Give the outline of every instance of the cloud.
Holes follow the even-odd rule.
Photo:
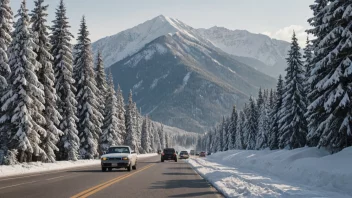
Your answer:
[[[285,27],[283,28],[273,32],[265,31],[267,32],[262,32],[262,34],[269,36],[269,37],[290,42],[291,42],[293,31],[295,31],[299,43],[301,47],[304,47],[306,42],[307,34],[304,27],[299,25],[291,25],[287,27]]]

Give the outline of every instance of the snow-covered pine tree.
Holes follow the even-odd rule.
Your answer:
[[[131,147],[133,150],[138,151],[139,149],[137,143],[137,136],[134,124],[135,124],[135,119],[134,104],[132,98],[132,91],[130,91],[129,96],[128,106],[127,107],[125,116],[126,134],[125,144]]]
[[[321,91],[316,86],[318,82],[325,78],[325,67],[317,67],[317,63],[319,63],[327,54],[329,50],[319,50],[325,48],[320,44],[323,39],[331,30],[333,26],[329,27],[321,28],[324,24],[324,16],[328,9],[325,9],[328,4],[330,0],[316,0],[310,7],[313,12],[313,17],[307,20],[313,28],[306,31],[311,34],[316,38],[312,40],[312,47],[314,55],[311,61],[311,65],[312,69],[309,80],[307,82],[310,86],[310,91],[308,94],[308,99],[309,103],[306,114],[308,125],[307,146],[317,146],[319,142],[322,131],[318,128],[321,126],[321,120],[326,120],[328,115],[329,114],[324,113],[324,109],[320,108],[321,104],[318,105],[315,101],[323,95]]]
[[[42,115],[42,111],[46,108],[43,105],[45,101],[44,96],[43,86],[38,80],[36,73],[40,67],[40,65],[36,60],[36,55],[33,49],[37,47],[33,40],[29,27],[30,21],[25,1],[23,1],[17,15],[18,19],[14,26],[15,30],[12,34],[13,39],[9,48],[9,64],[12,71],[8,81],[13,83],[2,98],[3,104],[2,109],[6,114],[3,115],[1,119],[3,123],[9,124],[8,131],[9,140],[8,149],[14,151],[11,153],[16,153],[18,150],[18,162],[31,161],[33,156],[39,156],[44,153],[43,149],[39,146],[41,142],[39,137],[47,135],[45,129],[41,127],[45,124],[45,119]]]
[[[230,119],[228,118],[226,118],[222,129],[223,131],[223,151],[225,151],[229,150],[229,146],[231,145],[231,141],[233,140],[229,139],[229,136],[231,139],[231,136],[229,134],[229,127]]]
[[[273,90],[271,89],[270,91],[268,104],[269,110],[270,113],[273,109],[275,104],[274,102],[275,102],[274,98],[274,94],[275,94]]]
[[[143,149],[141,149],[143,153],[148,153],[150,149],[150,141],[148,125],[148,120],[146,116],[143,120],[142,126],[141,139],[141,148]]]
[[[238,115],[236,107],[234,105],[232,112],[229,125],[229,130],[228,137],[227,137],[229,141],[229,145],[228,150],[237,148],[235,146],[236,140],[237,128]]]
[[[13,14],[10,5],[10,0],[0,0],[0,25],[1,29],[0,36],[0,164],[2,164],[3,158],[5,154],[6,156],[7,151],[7,147],[8,139],[7,134],[8,128],[7,130],[8,125],[5,121],[1,119],[2,115],[6,113],[1,111],[2,101],[1,99],[6,92],[6,89],[8,85],[7,82],[7,77],[8,79],[11,72],[10,67],[8,63],[8,48],[12,40],[11,34],[12,28],[13,18]]]
[[[166,148],[165,136],[164,127],[162,123],[161,125],[158,132],[159,132],[160,141],[161,145],[162,148],[160,149],[162,149]]]
[[[304,54],[303,56],[304,60],[305,78],[305,96],[311,92],[310,90],[310,86],[309,81],[310,75],[312,68],[311,62],[312,62],[313,55],[312,46],[311,42],[307,36],[306,47],[304,49]]]
[[[164,131],[165,137],[165,148],[169,148],[170,146],[170,137],[169,133],[165,132]]]
[[[264,97],[262,89],[260,88],[258,93],[257,106],[258,111],[264,103]]]
[[[212,140],[213,134],[212,136],[212,132],[211,130],[207,132],[206,137],[206,151],[208,152],[212,152]]]
[[[91,40],[88,38],[89,34],[84,16],[81,21],[81,22],[76,45],[74,47],[75,51],[74,68],[75,85],[77,90],[76,98],[78,103],[78,118],[79,120],[77,125],[80,139],[80,152],[81,156],[87,159],[92,159],[98,156],[98,141],[101,131],[103,116],[100,112],[99,107],[99,98],[98,94],[100,93],[97,87],[94,70],[94,65],[91,48]]]
[[[133,121],[134,125],[133,123],[134,130],[136,134],[136,144],[138,149],[139,149],[143,148],[141,146],[142,132],[141,134],[142,126],[142,122],[140,121],[142,118],[139,113],[138,110],[136,103],[134,101],[133,106],[134,119]],[[149,128],[148,129],[149,131]]]
[[[218,134],[218,143],[219,141],[217,151],[223,151],[224,149],[224,135],[225,129],[224,131],[225,120],[224,115],[222,121],[219,125],[217,130]]]
[[[245,129],[246,117],[244,112],[242,111],[240,111],[238,118],[237,124],[236,127],[235,149],[243,149],[245,148],[244,141],[244,135]]]
[[[7,51],[10,44],[12,40],[11,35],[13,19],[13,14],[10,5],[10,0],[0,0],[0,25],[1,29],[0,36],[0,93],[1,95],[1,91],[7,87],[7,80],[6,80],[9,76],[11,71],[8,62],[8,55]]]
[[[34,51],[37,55],[36,60],[41,64],[41,68],[37,71],[38,80],[42,83],[44,87],[45,103],[45,109],[43,113],[46,121],[45,125],[43,127],[46,131],[46,136],[42,136],[40,145],[45,152],[41,157],[42,162],[55,162],[56,160],[55,151],[58,151],[58,147],[56,145],[60,138],[63,133],[57,126],[59,125],[62,118],[57,108],[57,96],[56,91],[54,86],[55,78],[52,62],[54,59],[50,52],[52,47],[49,41],[48,34],[48,26],[46,25],[47,11],[48,5],[43,5],[44,0],[38,0],[33,3],[35,3],[35,7],[31,14],[32,31],[35,36],[34,42],[35,42],[37,46]]]
[[[303,67],[302,57],[298,43],[295,32],[293,34],[292,39],[291,48],[289,52],[287,60],[288,66],[286,69],[285,84],[283,98],[283,104],[281,109],[282,113],[279,122],[279,148],[283,149],[284,148],[293,149],[297,148],[304,147],[306,142],[307,128],[307,124],[306,119],[304,115],[306,111],[305,87],[304,85],[305,77],[305,73]]]
[[[78,121],[76,114],[77,112],[75,94],[76,90],[74,86],[73,71],[73,61],[71,40],[73,36],[69,31],[68,19],[66,15],[66,8],[62,0],[61,0],[56,12],[56,16],[51,28],[52,34],[50,37],[50,41],[52,46],[51,53],[54,58],[53,65],[56,79],[55,84],[56,92],[58,96],[57,101],[58,110],[62,117],[59,128],[63,133],[58,144],[59,152],[57,152],[57,158],[60,160],[77,160],[78,156],[78,151],[80,143],[76,122]]]
[[[283,102],[283,92],[284,94],[283,81],[281,75],[280,75],[278,79],[278,81],[276,89],[276,96],[274,102],[274,106],[271,112],[270,113],[271,123],[269,133],[269,139],[268,143],[271,150],[278,149],[279,147],[278,137],[279,133],[279,121],[281,118],[281,110]]]
[[[157,150],[161,150],[162,148],[160,140],[159,131],[161,129],[157,128],[154,124],[155,129],[154,127],[154,139],[155,149]]]
[[[212,131],[213,131],[213,135],[212,148],[212,152],[215,153],[219,151],[218,148],[219,150],[219,140],[220,140],[219,136],[218,125],[214,127]]]
[[[258,113],[257,106],[254,101],[252,97],[250,97],[249,102],[249,118],[246,126],[248,134],[247,139],[247,145],[246,149],[248,150],[252,150],[255,149],[256,143],[256,139],[258,131]]]
[[[122,93],[122,92],[119,85],[118,84],[118,88],[116,94],[117,98],[117,102],[118,118],[118,133],[122,138],[122,144],[125,140],[126,138],[126,130],[125,113],[126,112],[125,109],[124,99]]]
[[[150,149],[149,153],[151,153],[155,152],[156,148],[154,139],[154,133],[155,127],[154,129],[154,124],[149,118],[149,131],[150,145]]]
[[[269,103],[263,103],[261,106],[259,113],[258,129],[258,133],[256,139],[256,145],[255,149],[260,150],[260,149],[264,149],[268,147],[268,138],[270,126],[269,109]]]
[[[317,47],[313,58],[314,67],[311,73],[312,90],[314,87],[314,91],[310,96],[312,102],[309,107],[309,120],[313,126],[309,133],[308,138],[320,137],[318,147],[325,147],[334,153],[344,148],[352,145],[352,116],[352,105],[351,101],[352,95],[352,63],[350,57],[352,46],[352,35],[350,22],[352,18],[352,1],[330,1],[324,9],[323,8],[316,18],[323,17],[317,20],[322,22],[320,26],[312,25],[315,29],[318,43],[314,43]]]
[[[104,116],[104,120],[102,128],[102,133],[99,139],[100,152],[103,153],[108,150],[109,147],[113,145],[119,145],[123,144],[123,138],[121,134],[122,133],[119,133],[118,103],[116,94],[114,89],[113,78],[111,73],[110,73],[108,81],[107,90],[105,91],[107,91]]]
[[[97,94],[99,99],[99,109],[101,114],[104,115],[105,111],[105,103],[107,92],[108,87],[106,79],[106,76],[104,68],[103,60],[101,54],[101,53],[99,50],[97,57],[97,61],[95,69],[95,77],[97,85],[98,91],[99,93]]]

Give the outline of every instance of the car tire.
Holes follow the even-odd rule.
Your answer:
[[[127,166],[127,171],[130,171],[128,172],[132,171],[132,164],[130,164],[128,168]]]
[[[137,164],[136,162],[134,166],[132,166],[132,169],[135,170],[137,169]]]
[[[106,168],[102,167],[102,172],[106,172]]]
[[[108,171],[112,171],[112,168],[108,168]]]

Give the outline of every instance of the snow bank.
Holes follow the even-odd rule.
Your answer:
[[[352,193],[351,189],[352,183],[352,147],[345,149],[337,154],[331,155],[326,151],[322,149],[312,148],[303,148],[292,150],[280,150],[272,151],[268,150],[260,151],[244,151],[236,150],[218,153],[209,156],[205,159],[200,158],[190,159],[189,162],[196,170],[200,174],[211,182],[217,188],[229,197],[285,197],[289,196],[298,197],[352,197]]]
[[[61,170],[66,169],[79,167],[86,166],[96,165],[100,164],[100,160],[80,160],[76,161],[58,161],[55,163],[51,163],[33,162],[14,165],[9,166],[3,165],[0,166],[0,177],[4,177],[18,175],[31,173],[35,173],[49,171]],[[153,153],[151,154],[142,154],[138,155],[139,160],[140,159],[150,157],[158,155],[159,154]]]

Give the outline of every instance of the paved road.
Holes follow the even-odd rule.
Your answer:
[[[76,198],[80,197],[93,197],[100,198],[104,197],[139,198],[188,197],[223,197],[216,190],[197,174],[193,171],[190,165],[181,160],[177,162],[160,162],[160,156],[141,159],[139,161],[137,170],[130,172],[115,169],[111,172],[101,172],[100,166],[90,166],[60,171],[5,178],[0,178],[0,198],[11,198],[24,197],[28,198],[35,197],[35,198],[68,197]]]

